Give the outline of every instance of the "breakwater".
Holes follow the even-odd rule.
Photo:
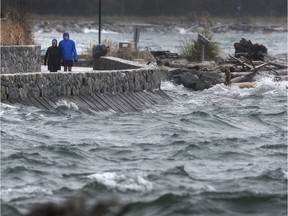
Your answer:
[[[111,111],[120,112],[139,111],[155,104],[171,100],[160,88],[161,84],[160,71],[159,69],[141,65],[137,65],[121,59],[104,57],[98,60],[102,70],[94,70],[82,72],[72,71],[74,72],[58,72],[54,73],[46,72],[28,73],[6,74],[1,74],[1,101],[5,103],[18,103],[30,106],[34,106],[43,109],[56,109],[58,100],[64,100],[76,103],[81,110],[86,111],[92,110],[97,111]],[[115,70],[119,64],[120,70]],[[111,71],[111,66],[114,68]]]

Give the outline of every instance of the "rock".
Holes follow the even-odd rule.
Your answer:
[[[208,80],[206,79],[211,80],[216,80],[221,78],[222,77],[220,73],[221,73],[223,72],[218,70],[216,71],[208,71],[202,72],[201,77],[202,80]]]
[[[207,71],[192,70],[184,69],[178,69],[174,71],[172,71],[176,74],[172,76],[174,83],[180,85],[181,83],[184,87],[192,89],[197,91],[207,89],[217,84],[220,84],[225,82],[225,75],[221,70]]]
[[[239,41],[241,42],[234,43],[235,53],[235,57],[245,56],[245,57],[250,59],[251,60],[258,61],[256,60],[264,61],[264,57],[266,53],[267,55],[267,49],[264,45],[254,44],[249,40],[247,40],[244,38],[243,38]]]
[[[56,29],[57,32],[63,33],[65,30],[65,28],[61,25],[57,25],[55,29]]]
[[[206,83],[201,80],[197,80],[196,83],[195,90],[202,91],[207,88],[207,87]]]
[[[182,84],[184,87],[194,89],[192,90],[197,90],[196,87],[196,83],[199,79],[200,78],[196,75],[191,73],[184,73],[186,74],[182,74],[173,76],[173,77],[176,82],[176,84]]]
[[[179,68],[172,68],[168,70],[168,73],[170,77],[172,77],[176,75],[183,74],[182,70]]]

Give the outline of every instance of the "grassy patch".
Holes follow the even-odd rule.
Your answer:
[[[9,9],[6,13],[6,19],[2,20],[1,23],[1,45],[30,45],[35,44],[32,28],[25,14],[20,11],[18,11],[15,9]]]
[[[201,61],[201,54],[202,46],[198,38],[194,38],[183,41],[182,41],[180,45],[180,55],[184,58],[188,60],[188,61],[199,62]],[[210,31],[206,29],[201,32],[198,33],[200,33],[206,37],[210,42],[206,45],[205,46],[205,60],[209,61],[214,60],[219,54],[221,50],[220,48],[220,44],[217,42],[213,40],[213,35]]]

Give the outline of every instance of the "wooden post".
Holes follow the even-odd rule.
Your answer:
[[[204,62],[205,58],[205,45],[203,44],[201,44],[201,62]]]

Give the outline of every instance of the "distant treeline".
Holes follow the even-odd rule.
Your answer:
[[[112,15],[131,16],[177,16],[194,17],[205,13],[211,16],[223,17],[244,16],[287,16],[287,0],[102,0],[102,14],[108,16]],[[99,0],[1,0],[2,11],[9,7],[17,7],[24,8],[27,12],[31,13],[47,15],[63,15],[92,16],[98,14],[98,10]]]

